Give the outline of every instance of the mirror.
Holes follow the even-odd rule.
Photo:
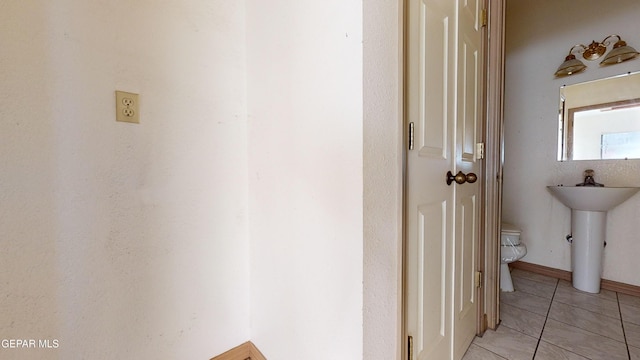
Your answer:
[[[640,159],[640,72],[636,72],[613,77],[566,86],[560,88],[559,130],[558,135],[558,161],[575,160],[621,159]]]

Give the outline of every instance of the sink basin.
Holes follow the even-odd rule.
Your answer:
[[[640,190],[640,187],[591,187],[583,186],[579,187],[575,186],[548,186],[549,191],[566,206],[574,210],[589,211],[607,211],[622,203]]]
[[[548,186],[549,191],[566,206],[572,209],[572,248],[571,252],[572,264],[572,282],[574,287],[579,290],[594,293],[600,292],[600,283],[602,271],[602,263],[606,232],[606,223],[607,211],[622,203],[639,191],[640,187],[606,187]]]

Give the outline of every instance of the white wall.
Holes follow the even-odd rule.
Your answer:
[[[584,61],[588,67],[585,72],[561,79],[554,78],[553,74],[564,59],[572,45],[579,43],[589,44],[592,40],[600,41],[609,34],[618,34],[632,46],[640,47],[640,23],[636,20],[640,10],[640,3],[634,0],[618,0],[615,4],[592,0],[584,0],[577,6],[574,0],[546,0],[533,2],[526,0],[507,0],[507,43],[505,107],[505,152],[503,220],[521,226],[528,253],[523,261],[570,271],[570,245],[563,239],[570,231],[570,210],[552,197],[545,187],[549,185],[578,183],[583,180],[582,173],[585,169],[595,169],[597,181],[609,186],[640,186],[640,160],[616,161],[582,161],[556,162],[559,87],[564,84],[572,84],[640,70],[640,59],[600,69],[597,62]],[[640,252],[640,243],[637,235],[640,231],[640,194],[609,212],[607,226],[607,246],[605,250],[603,278],[640,286],[640,275],[637,271],[637,257]],[[597,14],[597,21],[584,21],[593,18]]]
[[[243,2],[217,1],[58,1],[54,3],[27,0],[0,2],[0,220],[0,339],[59,339],[58,350],[0,349],[0,358],[94,359],[207,358],[249,339],[249,291],[245,69],[245,31]],[[141,125],[115,123],[114,93],[116,89],[141,93]]]
[[[247,1],[247,46],[249,130],[249,182],[251,257],[251,338],[268,359],[362,359],[363,247],[362,61],[362,2],[335,0],[321,2],[305,0]]]
[[[401,18],[403,11],[402,2],[394,0],[388,1],[364,1],[364,41],[363,45],[364,69],[364,276],[364,359],[371,360],[399,359],[401,348],[405,343],[400,337],[402,326],[402,298],[402,198],[402,137],[403,131],[402,116],[402,27]]]
[[[251,338],[270,359],[392,359],[399,355],[401,322],[402,189],[401,38],[401,2],[393,0],[372,2],[332,1],[320,4],[310,1],[248,2],[248,64],[251,237]]]
[[[399,352],[401,316],[401,137],[400,1],[313,1],[240,2],[191,0],[162,2],[84,1],[66,0],[47,5],[37,1],[0,2],[0,174],[0,244],[3,249],[0,259],[0,338],[58,339],[58,350],[0,350],[1,358],[209,358],[251,338],[272,359],[391,359]],[[115,123],[114,94],[115,89],[141,93],[141,125]]]

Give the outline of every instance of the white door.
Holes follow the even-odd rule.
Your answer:
[[[406,331],[413,341],[413,359],[460,359],[474,336],[477,311],[474,282],[476,265],[475,261],[478,237],[478,182],[447,185],[445,173],[450,172],[478,173],[479,168],[475,157],[476,129],[481,113],[481,82],[477,74],[481,73],[480,35],[477,20],[480,10],[472,1],[456,0],[410,0],[408,17],[407,82],[407,117],[413,128],[413,147],[408,151],[406,208],[407,226],[406,264],[407,268],[406,297]],[[471,18],[475,18],[472,26],[467,26]]]

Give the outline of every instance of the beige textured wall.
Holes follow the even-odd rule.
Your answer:
[[[357,1],[330,0],[321,2],[305,0],[284,0],[274,2],[252,1],[247,3],[247,60],[249,131],[249,188],[251,255],[251,338],[268,359],[362,359],[363,246],[362,91],[362,3]]]
[[[403,122],[402,113],[402,2],[396,0],[386,1],[364,1],[364,214],[364,359],[371,360],[399,359],[401,348],[405,343],[399,336],[401,332],[402,284],[402,147]]]
[[[400,1],[256,2],[202,1],[137,2],[68,0],[49,5],[38,1],[0,2],[0,154],[0,224],[2,253],[0,257],[0,338],[58,340],[58,349],[0,349],[1,358],[208,358],[250,339],[272,358],[342,358],[391,359],[400,351],[401,200]],[[117,89],[141,94],[141,125],[116,123],[113,91]]]
[[[249,268],[248,264],[244,6],[242,2],[216,1],[48,1],[1,1],[0,7],[0,219],[0,339],[58,339],[59,349],[0,349],[0,359],[60,358],[123,359],[178,358],[206,359],[249,339]],[[140,93],[141,125],[115,123],[115,89]]]

